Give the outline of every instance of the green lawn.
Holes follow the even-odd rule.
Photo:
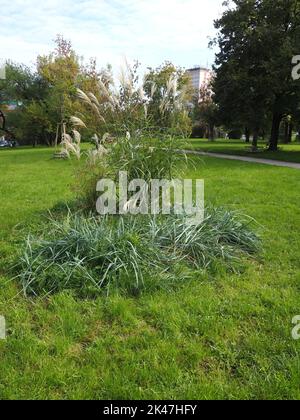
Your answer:
[[[242,210],[257,219],[263,239],[264,251],[260,262],[247,262],[245,272],[239,275],[222,272],[204,277],[199,275],[173,292],[158,292],[137,298],[113,297],[94,300],[77,300],[67,293],[32,301],[24,298],[14,281],[9,281],[8,267],[28,230],[43,222],[47,209],[62,201],[71,199],[69,186],[76,163],[51,160],[52,151],[45,149],[0,150],[1,197],[0,216],[0,314],[5,315],[8,326],[8,339],[0,342],[0,398],[5,399],[222,399],[300,399],[300,342],[291,340],[292,317],[300,314],[299,294],[300,286],[300,172],[295,170],[208,158],[194,158],[187,177],[204,178],[206,183],[206,199],[216,204]]]
[[[265,150],[265,143],[259,143],[260,152],[256,153],[253,153],[249,150],[252,144],[247,144],[244,142],[236,140],[229,140],[219,139],[214,142],[202,139],[192,139],[187,142],[187,149],[198,150],[205,152],[212,152],[217,153],[237,155],[246,156],[257,158],[263,158],[275,160],[300,163],[300,143],[294,143],[287,145],[279,144],[279,152],[270,152]]]

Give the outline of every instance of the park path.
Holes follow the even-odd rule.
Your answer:
[[[229,155],[225,154],[208,152],[204,152],[193,150],[184,150],[184,153],[189,154],[218,158],[230,160],[242,161],[246,162],[262,164],[275,166],[291,168],[300,170],[300,163],[296,163],[283,161],[279,161],[275,160],[260,158],[255,158],[243,156],[233,155]]]

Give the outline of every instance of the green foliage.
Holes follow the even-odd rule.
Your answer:
[[[108,167],[106,163],[103,159],[101,160],[98,159],[94,160],[89,160],[85,161],[83,165],[76,169],[74,176],[74,180],[72,184],[72,189],[75,194],[76,202],[76,206],[80,209],[86,213],[94,212],[96,208],[96,202],[98,198],[98,194],[96,188],[98,181],[102,179],[107,178],[113,179],[115,177],[115,173],[113,172],[112,168]]]
[[[144,88],[147,96],[152,99],[149,105],[148,113],[156,127],[169,128],[174,136],[190,137],[192,127],[192,123],[187,111],[187,106],[191,101],[194,93],[190,78],[184,69],[175,66],[171,62],[166,62],[156,69],[149,68],[144,80]],[[169,107],[173,107],[173,112],[161,113],[161,106],[166,98],[168,99]],[[171,92],[168,92],[170,80],[176,79],[176,86],[175,91],[178,90],[177,95],[170,95]],[[182,106],[176,107],[177,96],[179,93],[180,101]]]
[[[98,77],[95,70],[95,64],[93,60],[87,67],[80,67],[79,59],[72,48],[71,44],[59,35],[56,40],[56,50],[47,56],[39,56],[37,60],[37,66],[35,71],[21,65],[9,63],[7,67],[7,77],[5,81],[0,81],[0,103],[14,101],[19,103],[16,111],[7,114],[8,127],[21,144],[41,144],[54,145],[57,141],[62,141],[63,124],[67,125],[71,116],[76,112],[82,112],[81,102],[76,101],[76,87],[86,87],[90,89],[95,88],[95,81]],[[88,122],[92,124],[93,120]]]
[[[5,83],[0,80],[0,101],[19,101],[19,110],[9,115],[9,126],[21,144],[38,143],[55,145],[63,139],[65,125],[68,131],[72,128],[69,122],[72,116],[83,118],[86,125],[81,137],[90,140],[95,133],[101,138],[107,132],[114,136],[123,136],[129,131],[132,135],[137,131],[150,134],[157,133],[188,137],[191,133],[191,122],[187,110],[187,105],[191,97],[190,80],[183,70],[168,63],[156,70],[149,70],[144,83],[139,81],[139,63],[135,63],[131,67],[127,62],[121,72],[119,84],[115,84],[111,66],[98,72],[96,60],[91,60],[87,66],[80,65],[80,61],[70,42],[65,40],[61,35],[56,38],[56,49],[47,56],[38,56],[36,72],[22,65],[9,64]],[[80,101],[76,94],[79,88],[81,94]]]
[[[13,131],[21,144],[27,143],[32,144],[45,144],[50,146],[53,140],[52,135],[56,130],[56,125],[54,120],[49,117],[49,109],[47,105],[44,101],[32,101],[22,106],[17,111],[10,114],[8,120],[13,126]]]
[[[49,118],[47,106],[44,101],[48,94],[48,87],[44,80],[36,73],[27,67],[10,62],[7,64],[6,79],[0,81],[0,101],[7,104],[14,103],[17,107],[15,111],[6,111],[7,123],[7,128],[18,141],[22,144],[40,142],[49,144],[49,133],[51,133],[53,127]]]
[[[215,70],[216,76],[214,84],[215,100],[219,108],[219,116],[223,124],[228,125],[232,128],[249,128],[254,134],[254,141],[256,142],[259,130],[267,130],[273,117],[270,150],[277,149],[280,122],[284,115],[297,115],[300,91],[299,85],[292,80],[291,73],[291,59],[300,50],[300,17],[298,0],[281,0],[275,2],[271,0],[257,0],[244,1],[236,0],[228,4],[228,8],[221,18],[217,20],[215,25],[219,32],[217,41],[220,51],[217,55]]]
[[[108,166],[114,169],[115,174],[114,179],[118,178],[119,171],[127,171],[129,180],[138,179],[142,179],[146,181],[153,179],[171,179],[175,169],[180,162],[184,161],[185,156],[177,152],[181,143],[172,137],[168,136],[151,139],[142,137],[133,137],[121,139],[112,146],[107,155]]]
[[[177,153],[180,146],[174,134],[191,135],[191,122],[185,109],[187,105],[183,87],[180,92],[177,76],[172,72],[163,89],[162,95],[159,99],[159,114],[169,122],[167,126],[155,126],[159,121],[154,121],[150,111],[157,88],[153,80],[151,91],[147,94],[145,86],[139,86],[139,79],[137,75],[138,63],[132,67],[127,64],[123,70],[119,88],[114,85],[111,78],[107,74],[107,79],[100,79],[98,85],[99,91],[97,97],[91,92],[86,93],[78,88],[78,96],[89,112],[95,114],[98,119],[99,128],[94,136],[96,140],[96,150],[90,154],[86,168],[76,178],[78,185],[74,187],[79,192],[80,206],[94,212],[95,204],[94,199],[97,182],[102,178],[112,178],[117,184],[120,171],[127,171],[129,181],[142,178],[147,181],[151,179],[171,179],[172,170],[178,161],[184,156]],[[76,126],[85,126],[84,122],[77,117],[71,117]],[[100,141],[100,134],[107,130]]]
[[[212,97],[211,83],[202,86],[200,90],[200,99],[197,94],[194,100],[193,115],[193,119],[195,122],[196,127],[204,130],[206,137],[213,141],[214,137],[214,130],[219,121],[218,120],[218,110],[217,106],[213,100]]]
[[[173,65],[165,78],[163,78],[157,86],[155,77],[146,76],[144,83],[140,83],[138,72],[139,63],[135,63],[131,67],[127,62],[121,70],[119,85],[114,82],[111,69],[100,77],[98,84],[98,90],[96,94],[78,89],[78,97],[87,107],[87,118],[93,113],[98,120],[98,125],[94,125],[96,136],[101,137],[105,133],[118,137],[123,137],[128,133],[134,136],[142,135],[147,136],[167,135],[180,136],[189,136],[191,132],[191,121],[187,112],[189,95],[188,97],[189,78],[180,78]]]
[[[89,152],[87,157],[80,168],[76,168],[75,179],[72,188],[76,195],[76,203],[79,209],[89,212],[95,212],[98,195],[97,196],[96,188],[98,181],[104,178],[112,179],[118,185],[120,171],[126,171],[129,182],[135,179],[142,179],[149,182],[153,179],[172,179],[176,170],[177,177],[179,172],[178,167],[181,167],[182,173],[187,164],[187,159],[184,153],[178,153],[178,150],[182,149],[184,142],[171,136],[162,135],[158,138],[151,138],[138,135],[134,137],[128,136],[124,138],[120,138],[116,141],[109,143],[109,138],[103,143],[99,144],[100,149],[96,149]]]
[[[96,299],[77,299],[66,291],[46,298],[24,299],[17,282],[11,281],[10,264],[16,257],[28,229],[35,232],[41,228],[46,210],[72,199],[67,182],[72,179],[74,165],[79,166],[83,162],[50,160],[54,149],[37,148],[33,149],[21,148],[12,150],[0,150],[0,168],[1,174],[0,195],[2,199],[0,210],[0,313],[6,317],[8,329],[7,341],[1,341],[0,399],[38,400],[75,399],[91,400],[112,399],[186,399],[191,400],[214,399],[299,399],[299,342],[291,340],[291,320],[299,303],[300,228],[299,193],[300,172],[296,170],[203,157],[193,158],[185,177],[196,179],[200,174],[206,181],[206,198],[217,206],[234,209],[249,214],[264,225],[263,236],[264,249],[261,263],[245,262],[245,270],[238,274],[219,269],[202,276],[197,270],[189,273],[189,280],[177,283],[187,275],[186,271],[179,273],[175,281],[176,287],[145,293],[138,299],[114,294]],[[299,156],[299,145],[283,145],[283,153]],[[208,148],[227,146],[203,141]],[[146,284],[155,284],[155,275]],[[260,180],[253,189],[253,179]]]
[[[110,289],[118,290],[128,293],[138,293],[145,288],[152,289],[151,278],[156,278],[155,287],[166,286],[166,272],[174,279],[176,275],[174,268],[175,262],[189,263],[198,269],[206,269],[220,261],[232,267],[239,262],[242,254],[254,255],[259,249],[259,239],[250,229],[251,220],[242,220],[233,213],[220,209],[207,209],[205,222],[196,227],[191,225],[187,217],[122,217],[88,218],[69,214],[65,220],[59,221],[52,220],[40,238],[29,237],[18,263],[19,278],[25,295],[36,295],[54,293],[64,290],[75,290],[81,297],[100,293],[103,289],[108,293]]]

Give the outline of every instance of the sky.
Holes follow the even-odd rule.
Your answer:
[[[196,65],[209,66],[214,62],[214,52],[208,48],[209,38],[216,34],[212,23],[221,13],[223,0],[34,0],[0,0],[0,59],[21,62],[31,66],[35,63],[38,54],[48,54],[54,47],[53,41],[57,34],[62,34],[66,39],[71,40],[74,48],[78,54],[88,60],[89,57],[96,57],[100,67],[104,67],[108,62],[114,66],[120,65],[125,56],[129,61],[136,59],[145,67],[150,66],[155,67],[167,60],[186,68]]]

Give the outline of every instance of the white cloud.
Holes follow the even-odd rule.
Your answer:
[[[85,57],[96,56],[100,65],[105,65],[108,61],[114,65],[119,64],[123,55],[137,59],[145,65],[158,66],[162,61],[167,60],[186,67],[196,64],[205,65],[213,61],[213,52],[208,49],[208,37],[214,35],[213,21],[217,18],[222,10],[222,0],[64,0],[15,0],[9,3],[4,0],[0,0],[1,12],[0,39],[0,57],[7,58],[27,63],[33,63],[37,55],[49,52],[53,47],[52,41],[58,33],[63,34],[66,38],[71,39],[77,52]]]

